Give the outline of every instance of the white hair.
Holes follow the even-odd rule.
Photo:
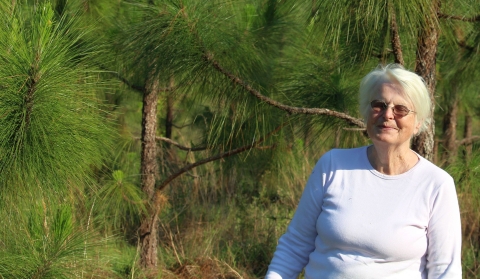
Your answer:
[[[385,66],[381,65],[377,66],[374,70],[369,73],[361,80],[359,91],[359,98],[360,112],[364,120],[367,121],[371,110],[370,103],[377,89],[382,83],[389,82],[393,82],[399,84],[402,88],[405,95],[413,104],[416,117],[416,124],[421,124],[418,132],[424,131],[428,126],[431,121],[431,101],[429,92],[422,77],[413,72],[407,70],[402,66],[398,64],[390,64]]]

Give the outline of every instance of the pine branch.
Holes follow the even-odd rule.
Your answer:
[[[190,152],[201,151],[213,149],[205,146],[199,147],[190,147],[184,146],[170,139],[165,137],[157,136],[156,139],[158,141],[162,141],[173,145],[182,150]],[[276,144],[274,144],[270,146],[255,146],[256,149],[263,150],[269,149],[276,148]],[[350,128],[352,130],[356,130],[363,131],[366,129],[364,128]],[[134,137],[135,140],[140,140],[140,137]]]
[[[264,141],[269,137],[281,130],[286,123],[283,123],[271,132],[265,136],[256,141],[251,144],[221,153],[217,155],[207,158],[185,166],[173,174],[168,177],[163,181],[156,186],[156,192],[162,191],[169,183],[182,174],[198,166],[217,160],[237,154],[251,149],[255,147]]]
[[[143,94],[145,93],[145,89],[144,86],[140,86],[130,83],[125,77],[121,76],[118,72],[107,69],[108,68],[100,64],[100,69],[114,76],[120,81],[124,84],[131,89],[140,93]]]
[[[472,136],[470,137],[464,138],[461,140],[456,140],[456,144],[457,146],[468,145],[473,143],[477,141],[480,141],[480,136]],[[436,141],[440,143],[442,143],[446,141],[443,139],[437,139]]]
[[[37,54],[35,61],[35,66],[31,66],[28,79],[26,83],[27,87],[27,91],[25,97],[24,95],[25,111],[25,121],[27,126],[29,126],[33,109],[33,102],[35,93],[37,90],[37,84],[39,79],[38,74],[39,76],[38,69],[38,62],[37,62],[39,59]]]
[[[110,74],[114,76],[120,81],[128,87],[133,90],[138,92],[139,93],[144,94],[146,90],[145,86],[141,86],[133,84],[124,77],[117,72],[109,70],[105,67],[104,66],[100,66],[101,69]],[[166,87],[162,88],[159,88],[159,92],[170,92],[175,90],[175,87]]]
[[[302,114],[323,115],[327,115],[335,117],[346,120],[346,121],[351,124],[362,128],[366,127],[364,123],[361,119],[356,118],[344,113],[322,108],[312,108],[296,107],[285,105],[281,103],[263,95],[244,81],[238,77],[232,74],[223,68],[217,61],[213,59],[212,55],[208,53],[204,55],[204,59],[208,62],[218,71],[222,74],[227,77],[236,85],[241,87],[261,101],[265,103],[287,112],[291,114]]]
[[[480,21],[480,15],[475,16],[471,17],[459,16],[453,15],[449,15],[443,14],[439,12],[437,14],[438,18],[451,19],[463,21],[470,22],[476,22]]]
[[[201,151],[206,150],[209,148],[207,147],[187,147],[180,144],[168,138],[164,137],[157,136],[156,139],[158,141],[163,141],[173,145],[177,147],[182,150],[187,151]]]
[[[458,146],[471,144],[476,141],[479,141],[480,140],[480,136],[473,136],[471,137],[462,139],[462,140],[457,141],[457,144]]]
[[[291,114],[302,114],[323,115],[327,115],[346,120],[348,123],[361,128],[365,128],[364,122],[360,119],[356,118],[344,113],[322,108],[309,108],[288,106],[265,96],[238,77],[229,72],[220,65],[217,61],[213,59],[213,55],[205,49],[204,45],[194,26],[189,23],[189,18],[183,6],[181,12],[186,21],[191,33],[192,33],[200,45],[203,52],[203,59],[214,67],[219,72],[230,79],[235,85],[238,85],[261,101]]]
[[[458,46],[460,46],[460,47],[465,49],[469,51],[473,51],[476,49],[472,46],[467,45],[467,43],[463,40],[459,41],[457,41]]]
[[[123,83],[128,87],[133,90],[138,92],[142,94],[144,94],[146,91],[144,86],[139,86],[131,83],[125,78],[118,73],[113,72],[109,72],[114,75],[115,75],[117,79]]]
[[[186,127],[188,127],[192,125],[192,123],[183,125],[181,126],[176,125],[172,123],[172,126],[178,129],[182,129]]]
[[[39,63],[41,59],[40,53],[37,49],[35,52],[35,57],[33,62],[28,72],[28,77],[25,82],[24,86],[26,86],[26,94],[24,95],[25,113],[25,122],[27,127],[29,126],[33,109],[34,103],[34,98],[36,94],[38,83],[40,79]]]
[[[136,85],[131,83],[126,79],[121,76],[117,73],[115,73],[111,72],[117,77],[117,79],[126,85],[130,88],[140,93],[144,94],[146,90],[145,89],[144,87]],[[158,92],[170,92],[175,90],[175,87],[164,87],[158,89]]]
[[[268,146],[257,146],[254,148],[261,150],[273,149],[277,147],[277,145],[275,144]]]

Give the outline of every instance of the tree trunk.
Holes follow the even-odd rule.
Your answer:
[[[454,162],[456,158],[457,154],[456,131],[457,125],[458,103],[458,98],[455,96],[457,92],[453,92],[454,94],[452,103],[448,107],[447,113],[444,116],[443,122],[444,138],[444,147],[446,152],[444,152],[442,157],[442,161],[448,165]]]
[[[417,44],[415,72],[423,78],[429,91],[432,104],[431,110],[432,120],[426,130],[415,137],[412,142],[412,149],[424,157],[428,160],[432,161],[433,157],[434,139],[435,129],[433,116],[435,103],[434,96],[436,85],[436,56],[438,41],[438,28],[435,20],[435,16],[432,15],[426,22],[425,26],[420,30]],[[432,5],[438,6],[438,2]],[[435,7],[432,12],[437,10]]]
[[[466,138],[471,138],[472,136],[472,116],[467,112],[465,116],[464,133],[463,137]],[[467,163],[470,159],[472,154],[472,143],[467,143],[465,146],[465,160]]]
[[[404,65],[404,61],[403,56],[398,28],[396,17],[395,10],[392,3],[390,1],[389,4],[390,21],[391,42],[392,50],[394,55],[395,63],[399,64]]]
[[[171,140],[173,136],[174,106],[174,79],[172,75],[170,78],[169,85],[164,92],[164,97],[166,106],[165,109],[166,110],[164,126],[165,132],[165,137]],[[171,145],[167,143],[160,144],[161,148],[159,156],[161,159],[163,165],[161,166],[162,170],[161,175],[168,175],[175,170],[178,165],[181,164],[176,152],[176,149]]]
[[[165,129],[165,137],[171,139],[172,139],[173,116],[173,99],[170,92],[167,92],[166,101],[166,110]]]
[[[433,160],[432,162],[437,165],[438,163],[438,159],[439,155],[438,157],[438,151],[439,141],[437,140],[434,141],[433,154]]]
[[[159,84],[158,79],[148,79],[143,99],[142,126],[141,178],[142,189],[148,198],[148,214],[142,217],[141,224],[139,229],[140,253],[140,265],[148,271],[147,274],[152,274],[150,278],[154,278],[156,274],[157,260],[157,252],[158,238],[157,234],[158,220],[158,210],[155,209],[154,203],[154,199],[156,176],[158,169],[156,155],[156,141],[157,119],[157,108]]]

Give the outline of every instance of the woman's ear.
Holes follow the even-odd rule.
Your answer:
[[[418,134],[423,123],[423,121],[416,121],[414,132],[414,135],[417,135]]]

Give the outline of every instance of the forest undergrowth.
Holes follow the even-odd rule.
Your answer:
[[[245,183],[234,195],[221,197],[215,203],[215,199],[207,201],[194,198],[199,193],[193,193],[189,187],[178,185],[172,191],[170,208],[166,212],[176,207],[181,207],[170,212],[181,212],[180,216],[176,215],[161,219],[167,221],[162,223],[162,246],[169,258],[170,265],[181,266],[181,259],[209,259],[214,258],[222,262],[227,266],[236,268],[241,277],[231,277],[232,278],[262,278],[273,255],[278,238],[283,234],[294,212],[309,173],[315,161],[310,161],[296,162],[289,165],[294,169],[296,164],[303,164],[304,172],[277,175],[268,174],[257,181],[241,181],[242,176],[238,176],[238,184]],[[463,237],[462,260],[464,278],[480,278],[480,214],[478,209],[480,205],[480,185],[478,181],[480,156],[476,156],[466,164],[461,162],[446,168],[455,178],[461,211]],[[228,193],[223,187],[218,184],[215,188],[210,185],[209,189],[219,192]],[[207,277],[198,278],[230,278],[230,277]],[[264,187],[266,182],[271,183],[269,187]],[[194,209],[188,213],[187,207]],[[197,278],[193,275],[186,278]]]
[[[285,151],[291,156],[282,156],[281,160],[271,157],[268,163],[254,156],[238,158],[229,164],[218,162],[198,168],[195,174],[186,175],[174,181],[163,193],[166,201],[161,208],[158,252],[159,262],[158,278],[253,278],[263,278],[272,257],[278,239],[284,232],[294,212],[304,186],[317,157],[321,155],[324,150],[306,152],[302,146],[294,146]],[[135,233],[141,209],[132,205],[136,196],[124,190],[130,188],[126,177],[118,177],[118,172],[116,179],[122,178],[123,189],[115,189],[111,191],[122,191],[115,210],[110,212],[103,207],[101,197],[93,194],[95,187],[61,193],[64,198],[40,188],[32,194],[19,195],[15,198],[6,194],[2,195],[1,217],[3,225],[1,230],[0,275],[4,278],[146,278],[138,263],[139,253]],[[479,278],[480,216],[478,209],[480,205],[479,172],[480,156],[475,156],[466,164],[460,160],[447,168],[455,179],[461,209],[463,236],[463,247],[462,254],[464,278]],[[278,171],[271,171],[271,166],[263,172],[257,170],[264,164],[277,164]],[[120,210],[123,215],[117,222],[114,213]]]

